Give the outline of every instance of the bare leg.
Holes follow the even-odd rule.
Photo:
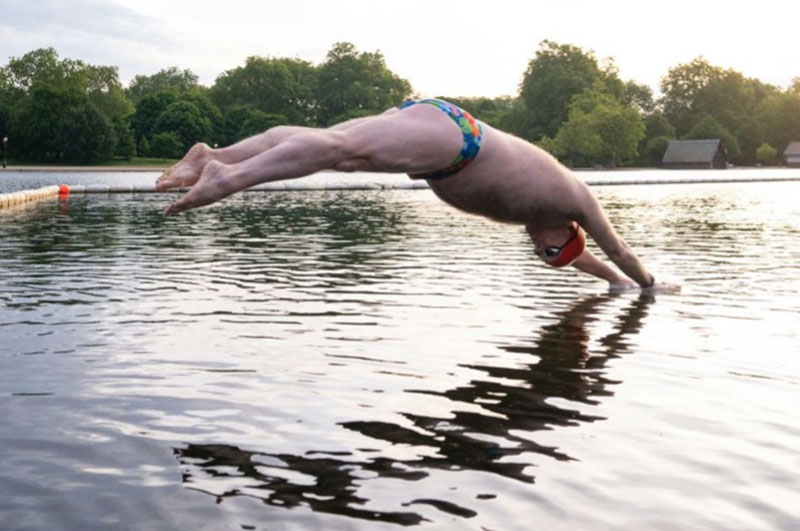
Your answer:
[[[256,155],[276,145],[286,138],[295,134],[312,130],[311,128],[295,126],[278,126],[256,135],[250,137],[230,146],[218,149],[213,149],[204,143],[198,143],[193,146],[180,161],[165,171],[156,181],[156,189],[160,191],[178,187],[192,186],[196,183],[203,169],[208,162],[215,160],[230,164],[240,162]]]
[[[197,182],[204,167],[210,160],[216,160],[228,164],[234,164],[253,157],[275,146],[287,138],[296,134],[317,130],[309,127],[295,126],[277,126],[260,134],[254,135],[225,148],[213,149],[204,143],[196,143],[180,161],[164,172],[156,181],[156,189],[160,191],[178,187],[192,186]],[[333,126],[330,130],[345,130],[372,118],[366,117],[347,121]],[[398,109],[389,109],[380,116],[387,116],[397,113]]]
[[[241,162],[229,165],[211,161],[205,167],[196,185],[164,212],[166,216],[212,203],[234,193],[260,183],[302,177],[326,169],[345,171],[366,171],[392,173],[413,173],[437,169],[448,165],[459,151],[462,143],[462,135],[457,125],[439,110],[428,106],[416,106],[403,111],[359,120],[347,127],[324,130],[309,130],[288,136],[276,146]]]

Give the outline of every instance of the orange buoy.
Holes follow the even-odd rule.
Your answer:
[[[61,184],[60,186],[59,184],[59,194],[58,194],[60,198],[65,198],[69,196],[70,191],[69,186],[65,184]]]

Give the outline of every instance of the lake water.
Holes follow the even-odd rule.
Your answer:
[[[50,200],[0,213],[0,528],[7,530],[187,530],[360,529],[621,529],[797,529],[800,525],[800,319],[800,183],[766,183],[596,187],[596,192],[619,230],[657,277],[682,284],[678,295],[609,294],[602,283],[573,272],[548,270],[535,259],[523,230],[459,213],[438,201],[429,190],[281,192],[241,194],[215,206],[165,220],[160,213],[173,196],[162,194],[76,195],[65,201]],[[31,174],[6,179],[3,191],[54,183],[52,176]],[[152,182],[154,175],[66,175],[56,181],[118,179]]]

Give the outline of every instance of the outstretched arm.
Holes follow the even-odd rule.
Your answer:
[[[636,255],[623,239],[617,234],[599,203],[586,185],[581,182],[577,194],[578,222],[586,231],[615,265],[630,279],[643,288],[653,287],[654,278],[645,268]],[[593,256],[594,263],[586,261],[587,267],[595,268],[600,261]]]
[[[589,250],[585,249],[581,255],[572,265],[579,270],[599,278],[608,281],[610,289],[626,289],[635,287],[638,285],[631,280],[621,275],[615,270],[599,259]]]

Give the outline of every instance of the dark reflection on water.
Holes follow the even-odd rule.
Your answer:
[[[492,379],[474,379],[467,385],[439,393],[426,390],[407,390],[412,393],[437,395],[448,399],[455,405],[465,403],[477,406],[484,412],[466,412],[455,409],[449,417],[427,417],[410,412],[402,413],[414,426],[409,428],[388,422],[364,421],[343,422],[340,426],[388,444],[434,449],[436,455],[400,460],[380,456],[364,461],[355,461],[347,451],[342,458],[335,458],[336,452],[319,450],[299,455],[254,452],[228,445],[188,444],[174,450],[183,468],[183,480],[188,486],[203,491],[202,485],[221,478],[229,490],[213,494],[218,500],[243,495],[258,498],[269,504],[289,508],[306,505],[316,511],[407,525],[420,523],[425,518],[413,512],[385,512],[359,508],[368,500],[359,496],[357,483],[364,481],[364,472],[375,473],[376,477],[415,481],[426,478],[431,470],[468,470],[483,471],[530,483],[534,481],[528,460],[511,461],[507,458],[534,452],[560,460],[571,460],[564,452],[511,433],[522,431],[529,433],[559,427],[576,426],[583,422],[593,422],[603,418],[553,404],[548,400],[557,398],[579,403],[595,404],[598,397],[613,395],[609,386],[619,383],[605,375],[605,362],[629,351],[626,337],[638,333],[653,297],[644,294],[634,300],[619,315],[612,331],[598,339],[601,350],[591,353],[587,326],[613,297],[607,295],[582,298],[566,310],[555,314],[559,321],[548,325],[528,344],[500,346],[503,351],[525,354],[535,361],[517,367],[474,365],[465,366],[485,374]],[[444,500],[416,499],[403,504],[427,503],[446,513],[467,518],[478,515],[471,509]],[[277,469],[284,474],[274,476],[268,471]],[[299,475],[303,482],[291,481]]]

